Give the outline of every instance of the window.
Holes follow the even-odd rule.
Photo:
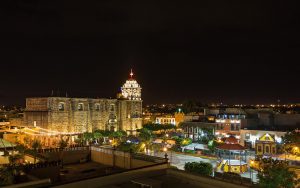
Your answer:
[[[95,109],[96,111],[100,111],[100,104],[95,104]]]
[[[276,153],[275,148],[273,145],[272,149],[272,153],[275,154]]]
[[[64,111],[64,103],[62,102],[61,101],[58,105],[58,110],[60,111]]]
[[[269,146],[266,146],[265,149],[266,153],[270,153],[270,149]]]
[[[248,133],[246,133],[245,137],[247,140],[250,139],[250,134]]]
[[[240,130],[240,126],[238,125],[236,125],[236,130]]]
[[[262,152],[262,147],[260,146],[258,146],[258,152]]]
[[[114,110],[114,105],[112,103],[110,106],[110,111],[113,112]]]
[[[190,128],[190,132],[192,133],[193,132],[193,128]]]
[[[83,111],[84,107],[83,103],[79,103],[78,105],[78,109],[79,111]]]
[[[234,124],[231,124],[231,130],[235,130],[235,128]]]

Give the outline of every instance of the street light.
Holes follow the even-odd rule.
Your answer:
[[[168,158],[167,149],[168,148],[164,147],[163,150],[165,152],[165,156],[164,154],[166,161],[167,163],[168,161],[168,160],[167,156]]]
[[[254,161],[252,160],[250,160],[250,175],[251,183],[252,183],[253,176],[252,169],[253,164],[254,166]]]

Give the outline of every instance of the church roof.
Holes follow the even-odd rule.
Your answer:
[[[229,136],[229,137],[225,139],[225,143],[228,144],[238,144],[238,140],[233,136]]]
[[[216,147],[217,149],[226,150],[232,150],[241,151],[247,149],[239,144],[228,144],[224,143],[226,144],[221,144]]]

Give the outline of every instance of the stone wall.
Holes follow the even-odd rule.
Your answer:
[[[135,133],[136,129],[142,128],[142,101],[119,100],[115,99],[100,99],[78,98],[54,97],[50,97],[46,98],[30,98],[26,100],[27,105],[24,114],[24,126],[37,126],[61,132],[90,132],[97,129],[104,130],[123,130],[129,133]]]
[[[127,169],[131,169],[143,167],[153,165],[155,164],[164,162],[165,160],[161,158],[157,159],[156,158],[151,161],[149,160],[144,160],[141,158],[137,158],[133,156],[134,155],[128,152],[118,151],[109,148],[97,147],[91,147],[91,160],[98,163],[110,166],[115,166],[121,168]],[[151,156],[147,156],[147,158],[151,158]]]

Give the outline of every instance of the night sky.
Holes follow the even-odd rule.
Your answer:
[[[72,0],[68,1],[56,0],[43,1],[35,0],[0,0],[0,53],[1,71],[0,104],[24,104],[26,97],[49,96],[52,89],[63,96],[66,92],[73,97],[114,97],[128,76],[131,67],[135,71],[136,77],[143,89],[142,97],[145,103],[177,103],[187,99],[195,99],[205,102],[244,103],[275,103],[279,98],[283,102],[300,102],[300,43],[299,10],[297,5],[284,1],[279,2],[271,1],[209,0],[185,1],[172,1],[94,0],[84,1]]]

